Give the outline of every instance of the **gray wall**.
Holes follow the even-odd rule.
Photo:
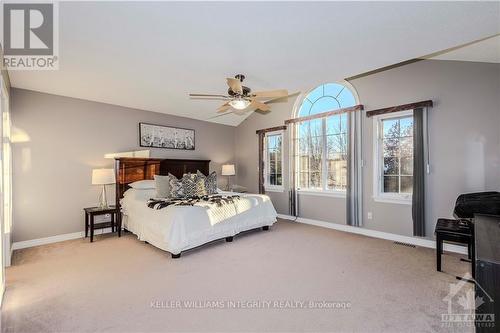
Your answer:
[[[500,190],[500,64],[425,60],[351,81],[359,96],[360,101],[367,110],[430,99],[436,104],[429,112],[430,159],[431,171],[427,178],[427,193],[426,236],[432,238],[436,217],[450,217],[457,196],[463,192],[490,190]],[[364,227],[408,236],[412,236],[411,205],[381,203],[373,201],[373,139],[372,134],[373,120],[363,117],[363,144],[365,165],[363,190],[364,198]],[[236,157],[238,169],[237,182],[256,192],[258,183],[257,162],[257,138],[254,130],[282,125],[284,120],[292,117],[295,100],[283,104],[275,104],[269,114],[253,114],[236,129]],[[345,199],[302,195],[299,200],[301,217],[345,224]],[[269,193],[279,213],[288,214],[288,192],[283,193]],[[373,220],[367,220],[367,212],[373,213]],[[288,159],[286,154],[285,162],[287,166]]]
[[[84,227],[82,208],[97,204],[99,188],[91,185],[91,170],[96,167],[113,167],[113,160],[105,159],[103,154],[141,149],[138,145],[138,122],[145,122],[196,129],[196,151],[189,151],[158,149],[152,149],[152,157],[211,159],[210,169],[219,172],[221,164],[234,161],[234,145],[235,127],[215,124],[196,120],[93,102],[17,89],[11,89],[11,111],[14,130],[13,157],[13,233],[14,241],[21,241],[81,231]],[[114,187],[108,186],[108,193],[110,200],[114,200]]]

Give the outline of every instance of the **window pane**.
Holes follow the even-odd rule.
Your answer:
[[[400,119],[400,136],[402,137],[413,136],[413,117],[406,117],[408,118],[404,118]]]
[[[272,174],[276,173],[276,161],[274,160],[270,160],[269,163],[269,173]]]
[[[315,188],[321,188],[321,173],[317,172],[311,172],[310,175],[309,179],[310,181],[310,186],[308,187]]]
[[[301,107],[299,111],[299,116],[305,116],[309,115],[310,109],[312,107],[312,103],[306,98],[302,103]]]
[[[276,148],[279,150],[281,150],[282,142],[282,135],[278,135],[275,137],[276,143]]]
[[[282,185],[282,174],[278,173],[276,176],[276,185]]]
[[[389,119],[387,120],[383,120],[383,134],[384,138],[397,138],[400,136],[399,133],[399,120],[397,119]]]
[[[309,158],[306,154],[305,156],[299,156],[299,171],[308,171],[309,169]]]
[[[385,138],[383,142],[384,144],[384,148],[383,146],[384,152],[384,156],[399,156],[399,151],[400,141],[399,137],[396,137],[392,138]]]
[[[301,138],[307,138],[309,134],[310,122],[308,121],[304,122],[302,122],[298,124],[298,137]]]
[[[399,191],[399,177],[397,176],[384,176],[383,192],[388,193],[398,193]]]
[[[341,134],[337,135],[333,135],[327,136],[327,153],[329,157],[330,159],[331,157],[330,156],[336,153],[339,154],[346,154],[347,150],[347,138],[346,134]]]
[[[315,137],[322,136],[323,130],[322,119],[315,119],[310,121],[309,120],[310,125],[309,132],[311,137]]]
[[[401,160],[401,175],[412,175],[413,173],[413,158],[411,157],[402,157]]]
[[[398,175],[399,173],[399,159],[396,157],[384,157],[384,175]]]
[[[308,155],[309,140],[306,138],[302,138],[298,140],[298,154],[301,155]]]
[[[412,193],[413,187],[413,177],[411,176],[401,176],[401,193]]]
[[[270,149],[274,149],[276,146],[276,136],[268,136],[267,139],[267,148]]]
[[[333,116],[327,117],[326,123],[327,129],[327,135],[336,134],[340,134],[341,132],[341,119],[340,115],[337,115]]]
[[[308,188],[308,186],[309,174],[306,172],[301,172],[299,175],[299,187],[302,188]]]
[[[329,96],[336,97],[343,91],[341,90],[346,90],[350,93],[351,92],[342,85],[337,83],[329,83],[324,85],[324,93]]]
[[[269,184],[272,185],[276,185],[276,178],[275,174],[272,174],[272,172],[269,176]]]
[[[413,154],[413,137],[405,137],[400,139],[400,152],[401,156],[412,156]]]
[[[329,111],[335,110],[340,108],[340,106],[338,102],[335,98],[328,96],[324,96],[319,99],[314,103],[312,108],[310,114],[317,114]]]

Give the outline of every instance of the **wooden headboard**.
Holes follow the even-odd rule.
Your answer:
[[[206,175],[209,175],[209,166],[210,160],[173,159],[141,158],[115,158],[116,190],[116,207],[120,207],[120,200],[126,190],[130,188],[129,184],[136,181],[143,180],[150,180],[154,179],[154,175],[166,175],[170,173],[179,178],[184,174],[190,172],[195,174],[198,170]]]

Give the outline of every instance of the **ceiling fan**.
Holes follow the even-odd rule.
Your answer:
[[[265,112],[270,111],[270,106],[266,104],[283,99],[288,96],[288,92],[286,89],[254,92],[248,87],[242,85],[245,78],[244,74],[239,74],[232,78],[228,78],[226,79],[228,87],[227,95],[213,94],[188,94],[193,99],[216,100],[226,101],[217,109],[217,112],[222,113],[227,111],[231,108],[239,111],[247,109],[259,110]]]

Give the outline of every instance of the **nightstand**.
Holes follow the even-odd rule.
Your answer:
[[[85,237],[88,237],[88,232],[90,227],[90,242],[93,242],[94,230],[106,228],[111,227],[113,233],[118,227],[116,224],[116,216],[118,213],[118,209],[114,206],[109,206],[108,208],[104,208],[94,207],[84,208],[85,216]],[[94,221],[96,216],[105,215],[110,213],[111,217],[111,222],[97,223],[97,225]]]

